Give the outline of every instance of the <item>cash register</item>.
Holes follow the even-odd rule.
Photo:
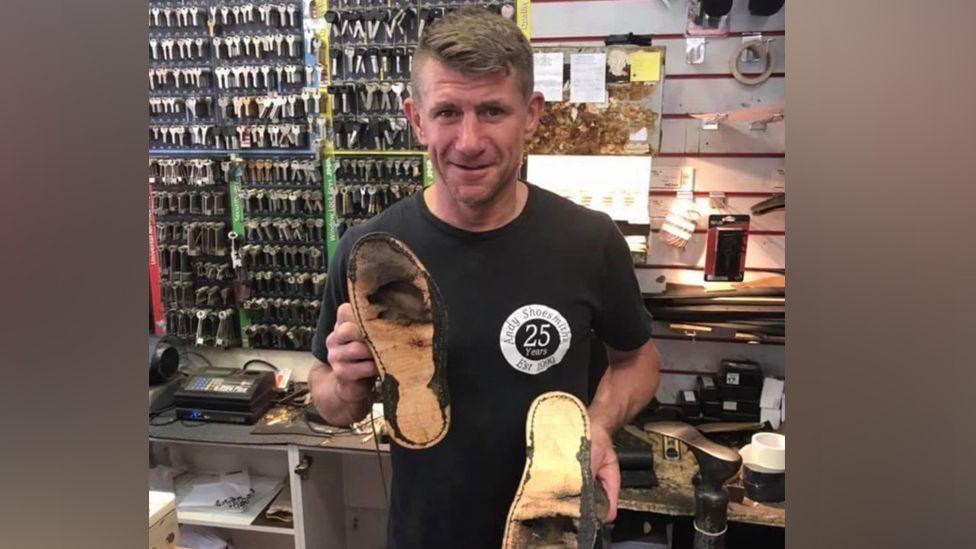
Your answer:
[[[244,424],[249,425],[254,423],[264,415],[273,404],[275,393],[275,372],[263,371],[231,370],[208,369],[199,374],[191,375],[174,395],[174,402],[177,419]]]

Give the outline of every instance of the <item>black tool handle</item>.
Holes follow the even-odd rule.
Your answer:
[[[711,490],[706,488],[696,487],[695,494],[695,515],[694,526],[695,530],[694,543],[694,549],[725,549],[725,535],[727,528],[727,509],[729,498],[727,491],[723,488],[716,490]]]
[[[642,449],[640,448],[616,448],[615,450],[619,464],[619,468],[623,471],[629,471],[648,470],[653,469],[653,454],[649,448]]]

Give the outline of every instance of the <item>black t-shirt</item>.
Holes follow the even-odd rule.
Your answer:
[[[621,351],[634,350],[646,342],[650,334],[650,317],[642,303],[627,244],[612,220],[604,214],[584,208],[531,184],[524,211],[511,223],[492,231],[476,233],[460,230],[434,217],[419,192],[365,223],[349,229],[338,245],[331,263],[319,321],[312,347],[315,356],[326,363],[325,337],[333,330],[337,307],[348,300],[346,274],[349,249],[361,235],[376,231],[390,233],[406,243],[427,268],[439,288],[447,313],[447,376],[451,407],[451,424],[447,435],[438,445],[422,451],[391,446],[393,469],[388,535],[391,549],[499,548],[507,515],[525,463],[525,417],[532,400],[545,391],[562,390],[588,401],[592,336]]]

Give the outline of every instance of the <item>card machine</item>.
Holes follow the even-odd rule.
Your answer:
[[[177,419],[245,424],[253,424],[270,408],[274,399],[275,377],[273,372],[265,371],[239,371],[227,374],[205,373],[191,376],[186,382],[174,395],[174,401]]]

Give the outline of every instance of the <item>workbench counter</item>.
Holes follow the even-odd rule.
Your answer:
[[[676,490],[657,487],[652,489],[643,489],[625,488],[621,490],[618,502],[618,508],[622,509],[675,516],[694,516],[694,496],[692,491]],[[728,518],[729,522],[737,522],[785,528],[785,503],[763,504],[744,498],[742,503],[729,502]]]
[[[376,447],[372,440],[363,441],[363,435],[341,434],[330,437],[311,436],[295,434],[252,434],[253,426],[232,424],[185,422],[176,422],[166,425],[149,425],[149,440],[214,444],[261,446],[295,445],[304,449],[342,452],[347,453],[376,453]],[[621,490],[618,507],[622,509],[674,516],[694,516],[694,499],[692,490],[676,490],[663,487],[649,489],[625,488]],[[730,502],[729,507],[729,521],[777,527],[785,527],[785,504],[760,504],[745,498],[742,503]],[[154,418],[153,423],[164,423],[174,417],[170,412]],[[389,444],[380,444],[380,452],[389,453]]]
[[[297,434],[253,434],[254,426],[225,423],[211,423],[187,421],[177,421],[165,424],[175,418],[174,412],[169,411],[154,418],[149,424],[149,440],[168,441],[176,441],[215,444],[267,446],[276,445],[295,445],[304,449],[331,450],[346,452],[358,452],[376,453],[376,446],[372,440],[363,441],[364,436],[355,434],[339,434],[331,436],[313,436]],[[380,452],[389,453],[389,444],[379,444]]]

